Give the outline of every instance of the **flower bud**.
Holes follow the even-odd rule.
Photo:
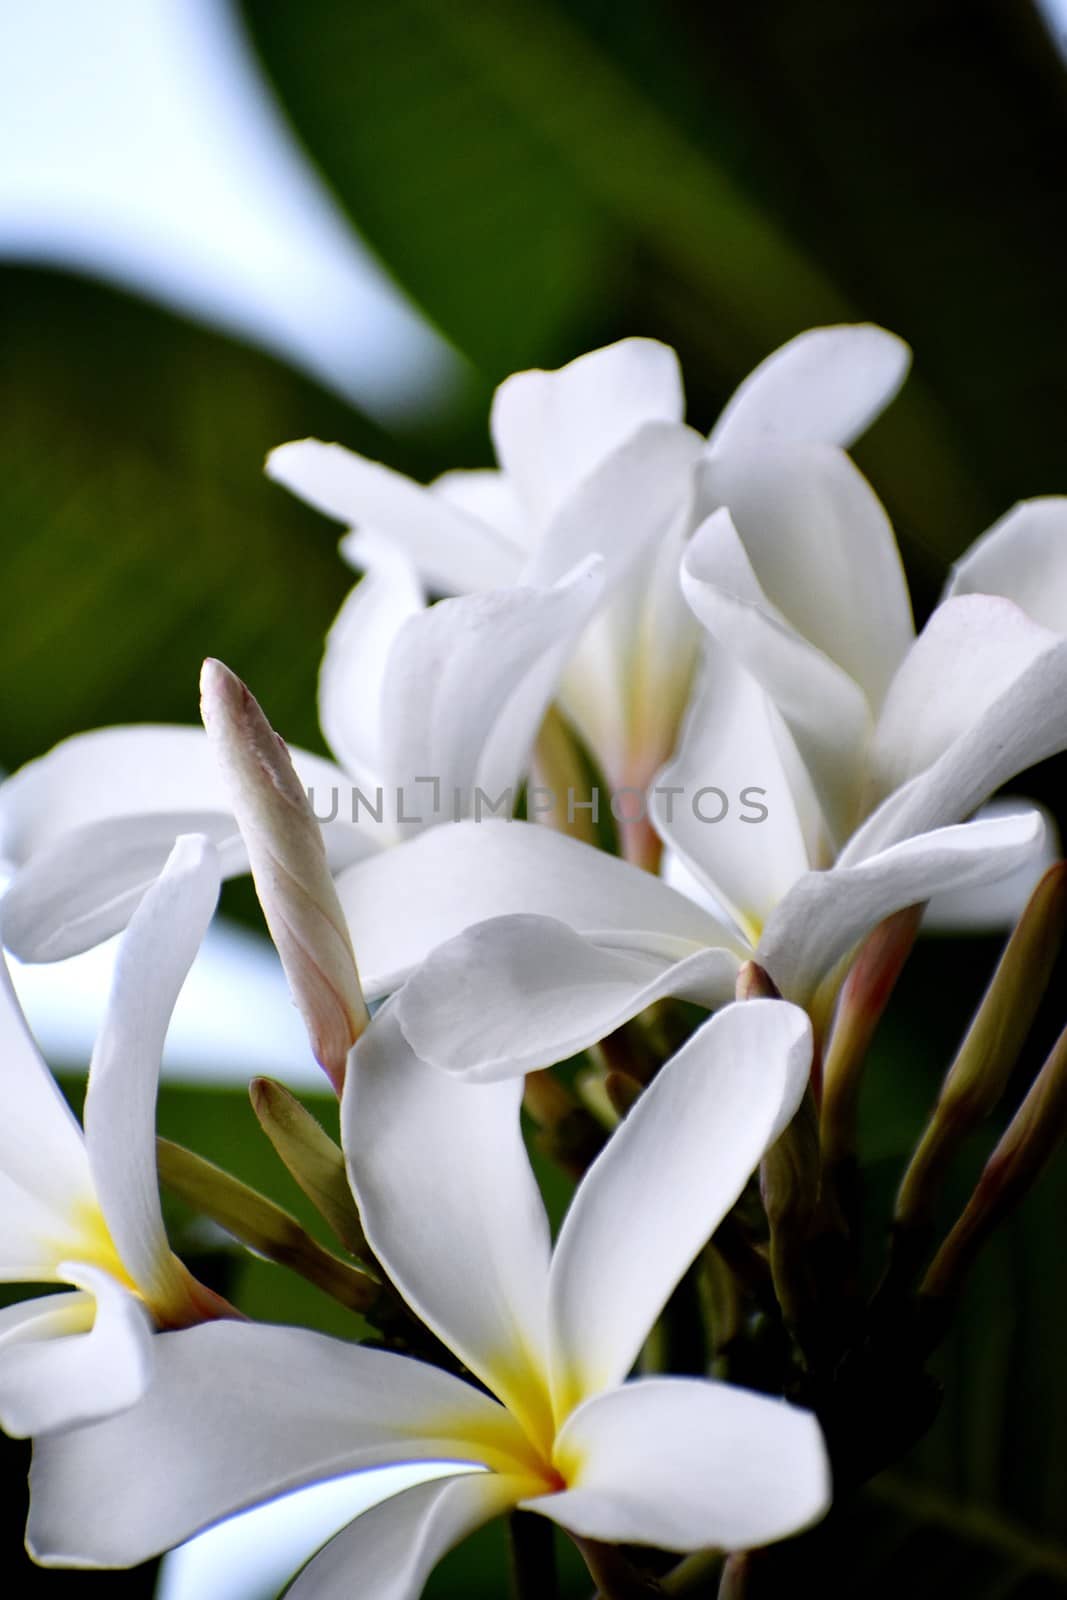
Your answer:
[[[201,675],[201,708],[204,724],[226,780],[234,812],[248,852],[255,887],[296,1004],[304,1018],[314,1054],[339,1094],[349,1051],[367,1024],[368,1016],[348,931],[328,866],[320,829],[284,744],[245,685],[219,661],[207,659]]]
[[[605,1145],[608,1136],[606,1130],[549,1067],[526,1074],[523,1107],[538,1129],[535,1139],[538,1148],[574,1177],[580,1178]]]
[[[903,1227],[927,1226],[945,1167],[970,1131],[988,1116],[1001,1097],[1022,1048],[1047,985],[1067,924],[1067,863],[1057,863],[1040,880],[1007,945],[972,1024],[945,1079],[933,1115],[901,1185],[896,1208],[896,1222]]]
[[[753,960],[748,960],[740,966],[736,980],[735,997],[737,1001],[756,999],[781,999],[782,995],[765,969]]]
[[[812,1225],[819,1200],[821,1171],[818,1117],[809,1088],[792,1123],[764,1155],[760,1167],[760,1189],[769,1227],[771,1271],[776,1294],[787,1322],[796,1330],[804,1325],[811,1295],[808,1258]]]
[[[1015,1209],[1047,1163],[1067,1131],[1067,1029],[1061,1035],[985,1167],[967,1206],[939,1251],[923,1283],[922,1292],[927,1298],[944,1301],[957,1290],[983,1243],[1011,1211]]]
[[[643,1088],[640,1082],[624,1071],[613,1069],[604,1074],[603,1087],[610,1106],[615,1115],[620,1121],[624,1119],[640,1097]]]
[[[823,1069],[821,1116],[821,1134],[826,1164],[831,1170],[849,1162],[855,1155],[859,1089],[863,1068],[873,1037],[915,940],[924,908],[915,905],[898,911],[873,930],[860,949],[843,986]]]
[[[269,1078],[257,1077],[248,1085],[251,1103],[259,1123],[288,1171],[350,1253],[357,1257],[367,1258],[369,1250],[349,1183],[342,1151],[309,1111],[281,1084]]]
[[[382,1285],[362,1271],[338,1259],[311,1237],[295,1218],[271,1201],[210,1162],[179,1145],[160,1138],[157,1151],[161,1181],[177,1196],[257,1253],[277,1264],[287,1266],[350,1309],[366,1313],[379,1297]]]

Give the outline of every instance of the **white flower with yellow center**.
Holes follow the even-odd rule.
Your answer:
[[[161,1338],[154,1384],[138,1407],[39,1447],[34,1459],[29,1544],[37,1558],[50,1565],[133,1565],[220,1518],[290,1489],[359,1469],[397,1463],[452,1462],[457,1474],[405,1491],[357,1518],[318,1554],[289,1591],[295,1600],[339,1600],[357,1591],[368,1600],[414,1600],[441,1554],[484,1521],[515,1506],[541,1513],[582,1539],[684,1550],[759,1546],[797,1531],[825,1513],[831,1492],[824,1443],[814,1416],[776,1399],[697,1378],[626,1378],[668,1296],[799,1104],[810,1068],[811,1034],[804,1014],[781,1002],[752,1001],[716,1016],[667,1064],[580,1185],[555,1246],[519,1130],[520,1085],[467,1086],[425,1066],[407,1049],[389,1008],[376,1019],[352,1052],[341,1111],[352,1184],[372,1247],[407,1300],[482,1387],[403,1356],[351,1346],[305,1330],[221,1323]]]
[[[169,1247],[161,1216],[156,1165],[155,1102],[161,1052],[173,1005],[216,905],[219,879],[213,848],[200,836],[180,839],[159,879],[139,907],[119,950],[107,1013],[93,1053],[82,1130],[34,1045],[2,961],[0,965],[0,1073],[5,1107],[0,1126],[0,1202],[4,1218],[0,1270],[3,1282],[73,1284],[74,1290],[21,1302],[0,1311],[0,1426],[19,1437],[69,1427],[132,1405],[151,1379],[154,1329],[182,1327],[232,1312],[222,1301],[193,1278]]]

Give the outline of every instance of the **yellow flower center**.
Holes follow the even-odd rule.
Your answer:
[[[93,1199],[85,1199],[72,1209],[69,1219],[69,1232],[42,1240],[45,1249],[54,1262],[54,1270],[58,1278],[60,1265],[69,1262],[82,1262],[106,1272],[130,1292],[140,1295],[141,1291],[128,1272],[119,1254],[99,1204]]]

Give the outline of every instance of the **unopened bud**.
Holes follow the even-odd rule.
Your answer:
[[[904,1229],[927,1226],[944,1171],[965,1138],[997,1105],[1017,1061],[1050,977],[1067,926],[1067,863],[1057,863],[1040,880],[1007,945],[972,1024],[945,1079],[933,1115],[901,1185],[896,1207],[896,1223]]]
[[[956,1292],[983,1243],[1011,1211],[1015,1209],[1047,1163],[1067,1131],[1067,1030],[1061,1035],[988,1162],[967,1205],[936,1257],[922,1285],[923,1296],[942,1301]]]
[[[334,1256],[308,1234],[298,1221],[276,1204],[210,1162],[180,1146],[160,1138],[156,1147],[161,1181],[177,1196],[257,1253],[277,1264],[289,1267],[348,1308],[365,1313],[381,1294],[381,1285],[365,1273]]]
[[[831,1170],[848,1163],[855,1154],[859,1091],[863,1068],[873,1037],[915,940],[923,911],[920,905],[899,910],[874,929],[863,944],[843,985],[823,1068],[821,1115],[821,1135],[826,1166]]]
[[[735,997],[737,1001],[757,999],[782,999],[781,994],[766,970],[753,960],[747,960],[740,966],[736,980]]]
[[[526,1113],[537,1126],[536,1142],[539,1148],[574,1177],[581,1177],[607,1142],[607,1132],[594,1115],[549,1068],[526,1074],[523,1105]]]
[[[760,1166],[760,1188],[769,1227],[771,1272],[777,1296],[787,1323],[796,1329],[804,1325],[809,1298],[808,1245],[820,1194],[821,1163],[820,1158],[818,1117],[810,1088],[791,1124],[764,1156]]]
[[[256,890],[295,1002],[304,1019],[314,1053],[337,1092],[341,1090],[348,1053],[369,1020],[347,927],[330,873],[319,826],[286,749],[247,687],[218,660],[205,661],[201,678],[201,716],[226,780],[234,812],[246,845]]]
[[[311,1113],[281,1084],[269,1078],[257,1077],[248,1085],[251,1103],[259,1123],[286,1168],[347,1250],[356,1257],[368,1258],[369,1249],[348,1180],[343,1152]]]
[[[611,1108],[619,1120],[624,1120],[641,1095],[643,1086],[639,1081],[626,1072],[619,1070],[609,1070],[603,1078],[603,1088]]]

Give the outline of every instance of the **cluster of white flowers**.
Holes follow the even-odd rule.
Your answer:
[[[609,1545],[679,1552],[752,1550],[813,1525],[830,1505],[832,1443],[804,1398],[658,1370],[641,1353],[677,1287],[763,1170],[763,1233],[742,1240],[757,1268],[769,1262],[787,1326],[800,1338],[779,1236],[781,1171],[820,1205],[820,1161],[798,1129],[847,1097],[877,1010],[868,980],[896,971],[927,901],[943,922],[1012,923],[1051,857],[1050,827],[1033,806],[989,799],[1020,771],[1067,747],[1067,499],[1020,504],[956,563],[941,601],[917,638],[895,536],[879,498],[845,452],[902,385],[908,349],[880,328],[818,328],[777,351],[742,385],[707,440],[685,424],[679,367],[670,349],[639,338],[504,383],[491,410],[498,470],[449,473],[425,488],[338,446],[305,439],[272,452],[267,472],[348,528],[341,551],[363,574],[329,633],[320,679],[320,721],[337,763],[285,748],[245,686],[217,661],[204,666],[201,728],[113,727],[72,738],[0,785],[0,853],[13,871],[0,911],[4,945],[26,961],[53,961],[123,932],[109,1011],[92,1060],[82,1129],[39,1058],[3,969],[0,1278],[72,1287],[0,1311],[0,1423],[35,1440],[28,1545],[46,1565],[131,1566],[221,1518],[300,1485],[387,1463],[450,1463],[456,1470],[378,1504],[325,1545],[289,1592],[309,1600],[359,1593],[371,1600],[414,1600],[439,1556],[489,1517],[518,1508],[542,1513],[576,1539],[605,1595],[613,1591]],[[374,1346],[253,1321],[193,1277],[169,1246],[160,1205],[154,1097],[169,1013],[213,913],[222,877],[249,871],[314,1050],[340,1100],[340,1151],[295,1103],[259,1088],[263,1124],[346,1248],[334,1258],[307,1240],[307,1274],[343,1290],[377,1327]],[[206,1166],[197,1192],[238,1237],[271,1254],[270,1207]],[[549,1148],[579,1181],[554,1243],[519,1121],[523,1097]],[[683,1000],[712,1013],[678,1043]],[[594,1064],[583,1077],[546,1071],[586,1050]]]

